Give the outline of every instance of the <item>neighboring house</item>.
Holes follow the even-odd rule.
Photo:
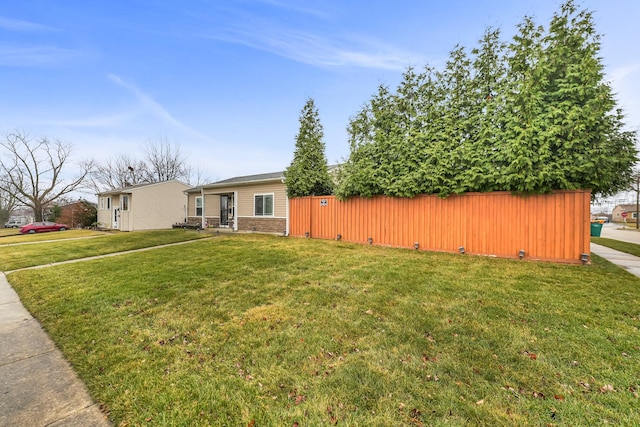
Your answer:
[[[190,188],[188,185],[176,180],[137,185],[115,190],[106,191],[98,194],[98,210],[97,221],[100,227],[124,231],[131,231],[172,228],[172,224],[185,222],[186,213],[186,202],[185,191]]]
[[[621,222],[619,223],[625,222],[625,216],[623,216],[623,213],[626,214],[626,222],[631,222],[635,223],[637,218],[636,213],[637,215],[636,208],[636,204],[626,204],[620,205],[615,206],[612,212],[612,216],[611,221],[614,222]]]
[[[92,203],[85,200],[80,200],[66,205],[60,206],[60,211],[59,215],[54,221],[65,224],[66,224],[71,228],[79,228],[91,226],[96,220],[95,216],[96,214],[96,207],[95,203]]]
[[[284,172],[270,173],[236,177],[188,189],[186,192],[188,196],[188,222],[199,223],[204,227],[214,227],[227,228],[237,231],[251,231],[288,234],[288,201],[284,179]]]

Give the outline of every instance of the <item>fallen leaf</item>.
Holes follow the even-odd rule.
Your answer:
[[[255,425],[255,420],[251,420],[247,425],[247,427],[254,427]]]
[[[599,389],[601,393],[611,392],[615,392],[615,390],[613,386],[609,384],[608,384],[606,385],[605,385]]]
[[[482,399],[476,402],[477,405],[481,405],[484,404],[484,399]]]
[[[554,395],[554,397],[555,399],[560,401],[564,401],[565,399],[563,395]]]
[[[306,396],[302,395],[298,395],[295,399],[295,404],[298,405],[302,403],[302,402],[306,400]]]

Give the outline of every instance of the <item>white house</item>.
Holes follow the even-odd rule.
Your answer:
[[[97,221],[100,227],[123,231],[133,231],[155,229],[170,229],[174,223],[184,222],[186,218],[187,197],[185,191],[191,187],[177,180],[171,180],[157,183],[135,185],[124,188],[107,191],[98,194]]]

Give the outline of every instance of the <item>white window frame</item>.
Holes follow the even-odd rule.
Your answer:
[[[105,197],[100,197],[99,200],[99,208],[100,210],[104,210],[105,208]]]
[[[120,198],[120,207],[122,211],[129,211],[130,207],[130,200],[129,195],[123,194]]]
[[[274,193],[258,193],[254,195],[253,199],[254,203],[253,210],[255,218],[256,217],[274,217],[275,205],[275,198]],[[264,204],[265,197],[271,197],[271,208],[272,210],[270,214],[265,214],[264,212],[265,202]],[[256,203],[256,198],[258,197],[262,197],[263,201],[262,208],[262,214],[258,214],[256,211],[257,204]]]
[[[637,212],[632,212],[631,215],[632,213],[631,218],[633,219],[637,219]]]
[[[204,209],[203,196],[196,196],[194,202],[194,212],[195,216],[199,217],[203,215]],[[198,206],[198,202],[200,202],[200,206]],[[198,213],[198,209],[200,209],[200,213]]]

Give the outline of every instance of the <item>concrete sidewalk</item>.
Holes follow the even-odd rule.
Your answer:
[[[85,387],[69,364],[39,324],[22,305],[18,296],[8,283],[4,274],[0,272],[0,344],[0,413],[0,426],[59,427],[110,426],[107,418],[92,400]]]
[[[633,255],[622,252],[603,246],[594,243],[590,243],[591,252],[625,269],[640,278],[640,258]]]
[[[611,262],[625,269],[640,278],[640,258],[635,256],[593,243],[590,244],[591,252],[606,259]],[[600,237],[612,239],[631,243],[640,244],[640,232],[633,228],[623,228],[621,224],[608,223],[603,225]]]

